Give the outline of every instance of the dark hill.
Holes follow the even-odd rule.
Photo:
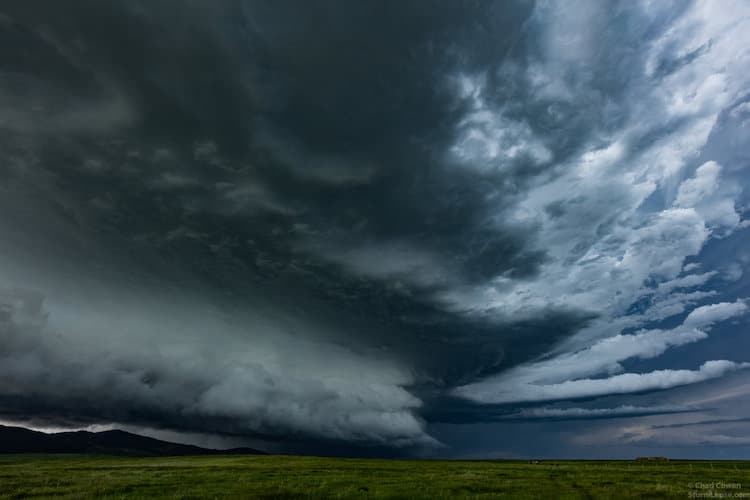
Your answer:
[[[0,453],[79,453],[136,456],[173,456],[227,454],[266,454],[261,451],[249,448],[237,448],[226,450],[216,450],[168,442],[118,430],[98,432],[79,431],[48,434],[19,427],[0,426]]]

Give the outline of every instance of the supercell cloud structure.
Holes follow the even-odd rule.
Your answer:
[[[671,454],[748,453],[750,339],[747,335],[750,288],[750,148],[750,6],[745,2],[470,2],[402,2],[119,1],[7,1],[0,6],[0,420],[41,428],[112,426],[265,446],[275,452],[433,454],[437,456],[624,455],[646,448]],[[521,442],[518,430],[538,429]]]

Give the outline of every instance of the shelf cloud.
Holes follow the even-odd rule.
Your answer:
[[[750,91],[750,7],[744,2],[665,2],[448,2],[425,9],[424,2],[155,2],[8,1],[0,10],[0,132],[0,419],[40,427],[118,426],[237,440],[286,452],[447,456],[482,452],[481,432],[512,442],[516,426],[533,422],[559,437],[559,455],[588,456],[580,449],[621,424],[646,431],[613,430],[624,444],[687,443],[682,430],[653,427],[659,418],[691,413],[720,391],[739,391],[747,372],[748,262]],[[567,438],[561,420],[597,420],[578,440]],[[722,399],[712,418],[740,418]],[[709,449],[735,438],[717,432],[704,439]],[[518,443],[518,455],[541,449],[542,442]]]

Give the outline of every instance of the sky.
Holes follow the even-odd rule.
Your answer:
[[[0,6],[0,421],[40,429],[118,428],[213,447],[254,446],[271,452],[369,456],[479,458],[629,458],[646,455],[700,458],[750,457],[750,189],[750,4],[745,1],[338,1],[4,0]]]

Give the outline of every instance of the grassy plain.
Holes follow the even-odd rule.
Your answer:
[[[101,498],[118,499],[141,498],[158,499],[239,498],[245,499],[336,498],[452,499],[457,498],[584,499],[675,498],[750,498],[750,462],[705,462],[673,461],[665,463],[644,463],[621,461],[543,461],[539,464],[530,464],[524,461],[454,461],[343,459],[278,456],[216,456],[161,458],[135,458],[61,455],[0,455],[0,499],[50,498],[67,499]]]

